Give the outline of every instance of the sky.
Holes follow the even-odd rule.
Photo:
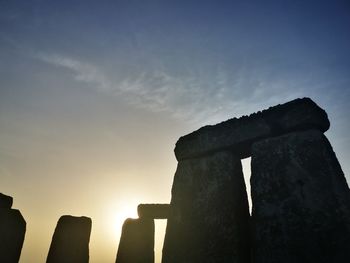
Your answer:
[[[45,262],[54,229],[59,217],[66,214],[90,216],[93,222],[90,244],[90,263],[106,263],[115,261],[122,221],[129,216],[135,216],[138,203],[170,203],[171,186],[177,162],[173,150],[178,138],[202,126],[249,114],[299,97],[310,97],[328,113],[331,125],[326,134],[336,153],[348,181],[350,183],[350,121],[350,4],[347,0],[313,1],[262,1],[124,0],[106,1],[0,0],[0,192],[14,197],[14,208],[20,209],[27,222],[27,231],[20,262],[27,263]],[[156,250],[159,263],[162,239],[166,222],[156,221]],[[249,160],[244,160],[244,170],[249,193]]]

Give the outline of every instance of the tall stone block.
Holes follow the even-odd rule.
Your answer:
[[[26,223],[24,219],[19,210],[11,209],[12,203],[12,197],[0,194],[0,255],[0,262],[9,263],[17,263],[19,260],[25,236],[26,228]]]
[[[7,209],[11,209],[13,202],[13,198],[10,196],[5,195],[1,193],[0,194],[0,209],[4,208]]]
[[[249,262],[249,212],[246,191],[240,159],[229,151],[223,151],[202,158],[179,161],[172,188],[171,214],[168,219],[163,251],[162,263],[176,263],[189,262],[193,263],[214,262],[227,262],[238,263]]]
[[[121,236],[117,254],[116,263],[154,263],[154,219],[129,219],[124,222]]]
[[[253,209],[252,214],[253,236],[253,263],[299,263],[308,262],[328,263],[332,262],[341,263],[349,262],[350,258],[350,192],[340,166],[330,144],[324,135],[319,130],[309,130],[302,132],[296,132],[273,138],[263,140],[254,144],[252,148],[252,159],[251,164],[252,168],[251,185]]]
[[[89,244],[92,222],[90,218],[86,217],[77,217],[65,215],[60,218],[57,224],[52,240],[47,259],[46,263],[89,263]]]

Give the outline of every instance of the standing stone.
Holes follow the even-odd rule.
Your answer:
[[[230,152],[226,151],[196,159],[179,161],[173,184],[171,205],[172,213],[168,220],[163,250],[162,263],[176,263],[189,262],[193,263],[212,262],[224,262],[241,263],[250,262],[249,237],[249,211],[246,191],[240,159]]]
[[[252,159],[251,163],[252,169],[251,184],[253,208],[252,212],[253,234],[253,263],[301,263],[306,262],[331,263],[343,263],[350,262],[350,192],[343,173],[330,144],[324,135],[318,129],[301,132],[296,132],[278,137],[263,140],[254,144],[252,148]]]
[[[26,223],[24,219],[19,210],[11,209],[12,203],[12,197],[0,194],[0,255],[0,262],[9,263],[17,263],[19,260],[25,236],[26,228]]]
[[[91,230],[92,222],[90,218],[86,217],[76,217],[65,215],[60,218],[58,222],[53,236],[52,241],[46,263],[87,263],[89,260],[89,242]]]
[[[121,236],[117,254],[116,263],[154,263],[154,220],[150,219],[129,219],[124,222]]]
[[[11,209],[13,202],[13,198],[10,196],[5,195],[1,193],[0,194],[0,209],[3,208],[7,209]]]
[[[7,210],[3,209],[0,209],[0,262],[6,262],[11,263],[18,262],[20,257],[21,252],[25,236],[26,228],[26,223],[24,219],[19,210],[11,209]]]

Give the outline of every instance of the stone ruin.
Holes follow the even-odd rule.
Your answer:
[[[121,239],[134,238],[138,245],[131,249],[120,245],[116,263],[127,262],[153,262],[154,240],[149,236],[154,228],[153,224],[141,224],[142,220],[168,218],[163,250],[162,263],[199,262],[266,263],[332,262],[341,263],[350,262],[350,192],[341,168],[329,142],[323,133],[327,131],[330,125],[326,112],[319,107],[309,98],[295,100],[251,115],[233,119],[211,126],[205,126],[194,132],[180,138],[176,144],[175,153],[178,163],[172,187],[171,205],[141,204],[138,208],[140,218],[133,222],[126,220]],[[251,184],[252,214],[250,217],[246,189],[242,171],[241,158],[251,157]],[[139,232],[148,233],[146,237],[127,233],[124,229],[128,225],[136,231],[142,227],[149,227]],[[124,251],[128,256],[119,261],[119,251]],[[134,253],[140,253],[137,260],[131,260]],[[134,243],[130,239],[128,244]]]
[[[86,217],[62,216],[59,220],[57,224],[47,258],[47,263],[89,263],[89,242],[92,222],[90,218]],[[13,201],[12,197],[0,193],[0,263],[18,263],[20,258],[22,248],[25,236],[26,228],[26,223],[19,210],[11,209]]]
[[[53,235],[52,240],[47,258],[47,263],[89,263],[89,244],[92,222],[90,218],[86,217],[76,217],[68,215],[60,217]]]
[[[24,240],[26,228],[26,223],[24,219],[19,210],[12,209],[13,199],[12,197],[0,193],[0,262],[8,263],[17,262],[19,261],[20,256]]]
[[[140,204],[137,208],[139,219],[133,219],[129,218],[125,220],[123,226],[117,254],[116,263],[143,263],[154,262],[154,219],[167,219],[170,215],[170,204]]]
[[[231,119],[213,126],[205,126],[194,132],[180,138],[176,144],[175,153],[178,163],[172,187],[171,204],[139,204],[138,209],[139,219],[127,219],[124,223],[117,254],[116,263],[154,263],[154,219],[168,219],[163,249],[162,263],[228,262],[237,263],[345,263],[350,262],[350,191],[339,163],[328,140],[323,133],[327,131],[330,125],[326,112],[319,107],[309,98],[295,100],[251,115]],[[61,262],[88,262],[88,246],[91,228],[91,219],[65,216],[60,218],[55,231],[47,260],[48,263]],[[25,232],[25,222],[18,210],[11,210],[12,198],[0,194],[0,262],[18,262]],[[249,214],[248,200],[242,171],[241,158],[251,157],[251,183],[252,215]]]
[[[155,228],[153,219],[146,218],[132,219],[128,218],[124,223],[122,228],[122,232],[119,244],[117,256],[116,263],[129,263],[127,262],[141,263],[154,262],[154,230]]]

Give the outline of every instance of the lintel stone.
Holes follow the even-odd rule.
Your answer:
[[[137,208],[139,218],[161,219],[166,219],[169,217],[170,211],[170,204],[139,204]]]
[[[262,139],[281,135],[288,132],[315,129],[324,132],[328,130],[330,125],[326,112],[309,98],[303,98],[294,100],[287,103],[275,106],[263,111],[239,118],[234,118],[215,125],[211,125],[203,127],[187,135],[183,136],[176,142],[175,153],[177,160],[182,160],[194,158],[206,155],[215,152],[229,149],[241,158],[245,158],[251,156],[251,145],[255,142]]]

